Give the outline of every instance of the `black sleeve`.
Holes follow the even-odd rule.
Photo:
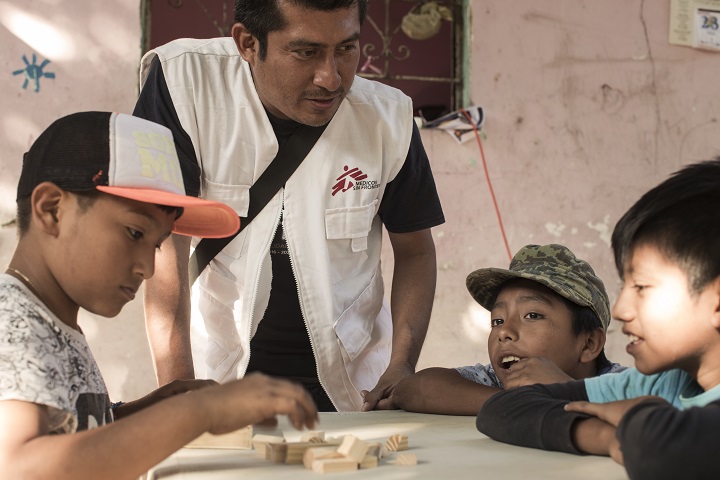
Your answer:
[[[575,421],[588,416],[584,414],[564,411],[563,407],[570,401],[587,401],[588,397],[583,380],[564,383],[545,385],[535,385],[510,389],[497,393],[485,402],[477,417],[476,425],[479,431],[494,439],[505,443],[534,448],[580,454],[572,442],[572,428]]]
[[[640,403],[627,412],[618,426],[616,434],[621,445],[625,466],[630,478],[634,480],[650,479],[655,480],[687,478],[720,480],[720,459],[718,445],[718,435],[720,431],[720,400],[703,407],[697,407],[680,411],[660,398],[652,398]]]
[[[387,184],[378,213],[388,231],[394,233],[404,233],[413,232],[433,227],[442,224],[445,220],[427,155],[424,149],[417,125],[413,121],[413,129],[411,141],[406,160],[395,178]]]
[[[134,116],[146,119],[165,126],[171,130],[178,155],[183,176],[186,195],[198,197],[200,189],[200,170],[191,139],[182,126],[172,101],[160,61],[156,56],[152,61],[145,84],[144,84],[133,112]]]

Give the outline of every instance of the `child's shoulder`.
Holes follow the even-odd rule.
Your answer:
[[[591,402],[603,403],[628,399],[646,395],[654,395],[663,398],[674,405],[679,407],[680,395],[693,380],[685,371],[674,369],[651,375],[644,375],[635,368],[629,368],[621,372],[585,379],[585,385],[588,397]]]

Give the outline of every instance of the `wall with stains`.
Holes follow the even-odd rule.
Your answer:
[[[474,0],[472,4],[471,73],[471,101],[484,107],[486,115],[483,145],[486,165],[512,254],[526,244],[563,243],[592,265],[605,283],[612,303],[620,289],[608,242],[615,223],[639,196],[682,165],[720,155],[720,54],[668,44],[669,1],[629,0]],[[489,326],[487,313],[475,304],[464,287],[465,276],[474,269],[486,266],[507,267],[509,262],[477,143],[471,142],[459,146],[445,133],[424,134],[448,222],[434,231],[438,257],[438,287],[431,327],[421,358],[421,366],[435,365],[454,366],[486,361],[486,337]],[[606,349],[611,360],[632,364],[632,358],[625,353],[626,340],[613,321]]]
[[[73,0],[0,0],[0,90],[0,226],[0,272],[9,263],[16,242],[15,227],[11,222],[15,215],[15,193],[23,155],[38,135],[56,118],[73,112],[85,110],[101,110],[131,112],[137,96],[137,68],[140,57],[140,0],[81,1]],[[114,399],[136,398],[154,388],[155,384],[150,355],[145,335],[141,300],[136,300],[126,307],[118,318],[108,319],[81,312],[80,323],[95,353]]]
[[[431,324],[419,366],[455,366],[487,361],[486,348],[489,315],[472,301],[464,286],[467,273],[485,266],[507,266],[509,258],[497,216],[502,219],[509,249],[513,253],[527,243],[564,243],[594,266],[606,283],[612,301],[617,295],[618,283],[609,248],[609,237],[616,220],[642,193],[682,165],[720,154],[720,82],[720,55],[668,44],[669,0],[471,0],[470,99],[485,108],[484,159],[475,140],[460,145],[444,131],[422,131],[448,221],[433,231],[438,254],[438,287]],[[140,38],[139,0],[115,0],[108,2],[77,2],[69,0],[29,0],[14,2],[0,0],[1,85],[0,106],[0,223],[7,223],[14,215],[14,194],[22,153],[51,120],[69,112],[86,109],[131,110],[135,100]],[[143,326],[141,300],[135,299],[117,318],[108,320],[83,313],[81,321],[115,400],[135,398],[153,388],[154,378]],[[35,53],[37,66],[50,59],[43,69],[55,77],[42,77],[37,93],[31,80],[23,89],[25,58],[31,63]],[[625,340],[614,325],[607,345],[611,360],[631,362],[624,352]],[[14,245],[14,227],[0,228],[0,263],[7,265]],[[389,292],[393,259],[387,247],[383,258]],[[499,207],[495,212],[485,166]]]

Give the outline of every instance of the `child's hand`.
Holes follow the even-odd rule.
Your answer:
[[[604,403],[593,403],[581,401],[571,402],[564,406],[566,411],[571,411],[583,413],[596,417],[612,425],[616,428],[624,415],[633,407],[637,404],[651,397],[649,395],[635,398],[619,401]]]
[[[542,384],[563,383],[574,379],[562,370],[552,361],[544,357],[528,357],[520,360],[511,366],[505,373],[503,384],[506,389],[535,384]]]
[[[568,403],[564,408],[568,411],[583,413],[599,419],[616,428],[626,413],[634,406],[650,397],[644,396],[631,399],[613,402],[603,403],[593,403],[581,401]],[[624,466],[624,462],[620,443],[614,433],[608,443],[608,452],[611,458],[619,464]]]
[[[317,409],[311,397],[301,385],[284,380],[276,379],[257,373],[247,375],[242,379],[202,390],[192,394],[202,396],[203,408],[198,414],[207,414],[211,421],[209,432],[215,434],[227,433],[251,424],[272,422],[276,415],[287,415],[293,426],[299,430],[304,427],[313,428],[318,419]]]

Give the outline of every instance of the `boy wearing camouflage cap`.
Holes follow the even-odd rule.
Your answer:
[[[488,352],[491,363],[453,369],[431,368],[419,372],[405,379],[394,389],[393,398],[395,405],[409,411],[461,415],[475,415],[489,397],[503,389],[538,383],[544,384],[561,382],[621,371],[625,368],[608,361],[603,351],[610,317],[608,298],[603,284],[588,263],[579,259],[564,245],[526,245],[514,256],[508,269],[490,268],[479,269],[468,275],[466,285],[473,298],[491,313],[491,329],[488,339]]]

